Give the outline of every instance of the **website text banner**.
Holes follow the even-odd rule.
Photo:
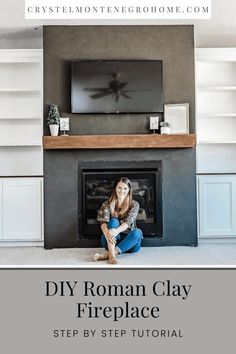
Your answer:
[[[211,0],[126,0],[45,0],[25,0],[25,19],[80,19],[84,20],[93,19],[162,19],[207,19],[211,18]]]
[[[207,353],[235,353],[235,325],[236,269],[223,269],[178,269],[79,269],[2,269],[0,273],[1,289],[0,311],[1,315],[1,345],[4,353],[40,354],[45,353],[109,353],[126,353],[131,346],[132,353],[180,353],[184,354]]]

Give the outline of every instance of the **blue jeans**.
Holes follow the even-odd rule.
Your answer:
[[[127,234],[121,233],[116,236],[116,248],[118,249],[119,253],[126,253],[124,252],[134,253],[139,251],[141,247],[141,241],[143,236],[142,231],[138,228],[136,228],[132,230]],[[120,226],[120,222],[118,218],[111,218],[107,225],[108,229],[116,228]],[[102,235],[101,238],[101,245],[106,249],[108,249],[107,241],[104,235]]]

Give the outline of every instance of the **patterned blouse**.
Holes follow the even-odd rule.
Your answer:
[[[126,215],[124,217],[120,218],[119,219],[121,223],[125,223],[124,222],[128,224],[128,228],[124,231],[125,233],[136,228],[136,220],[139,210],[139,204],[137,201],[133,201],[133,205]],[[97,220],[100,224],[109,222],[111,217],[112,217],[111,212],[110,206],[107,199],[102,205],[98,211]]]

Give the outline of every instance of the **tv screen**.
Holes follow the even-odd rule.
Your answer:
[[[72,62],[71,95],[72,113],[140,113],[163,112],[162,87],[162,61],[158,60],[145,60],[141,61],[127,60],[118,61],[96,60],[85,61],[76,61]]]

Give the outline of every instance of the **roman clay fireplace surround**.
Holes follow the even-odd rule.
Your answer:
[[[134,197],[140,204],[140,212],[138,216],[138,226],[143,230],[144,236],[143,245],[149,246],[166,245],[196,245],[195,225],[191,220],[195,207],[192,202],[195,189],[194,178],[190,178],[192,167],[192,154],[189,154],[189,150],[194,150],[195,140],[195,134],[166,136],[139,134],[141,135],[87,136],[50,137],[44,137],[44,147],[48,154],[52,154],[53,162],[45,166],[45,178],[50,189],[46,189],[45,198],[47,217],[51,222],[46,224],[50,238],[46,238],[46,247],[86,247],[99,245],[100,229],[96,222],[96,211],[109,195],[112,187],[112,181],[119,176],[128,176],[133,183]],[[179,163],[183,153],[184,148],[186,168]]]
[[[49,137],[46,123],[44,129],[44,176],[45,248],[76,247],[99,247],[100,230],[96,222],[96,211],[109,194],[114,177],[127,175],[133,181],[134,197],[140,204],[138,223],[144,232],[143,246],[197,246],[196,217],[195,145],[194,124],[194,71],[193,26],[47,26],[44,29],[44,51],[45,119],[50,102],[58,104],[65,117],[69,116],[71,125],[70,136]],[[149,134],[148,129],[149,114],[89,115],[70,114],[70,60],[83,58],[128,59],[130,58],[159,59],[163,60],[164,102],[190,102],[190,134],[182,135],[165,135]],[[110,48],[109,55],[106,48]]]

